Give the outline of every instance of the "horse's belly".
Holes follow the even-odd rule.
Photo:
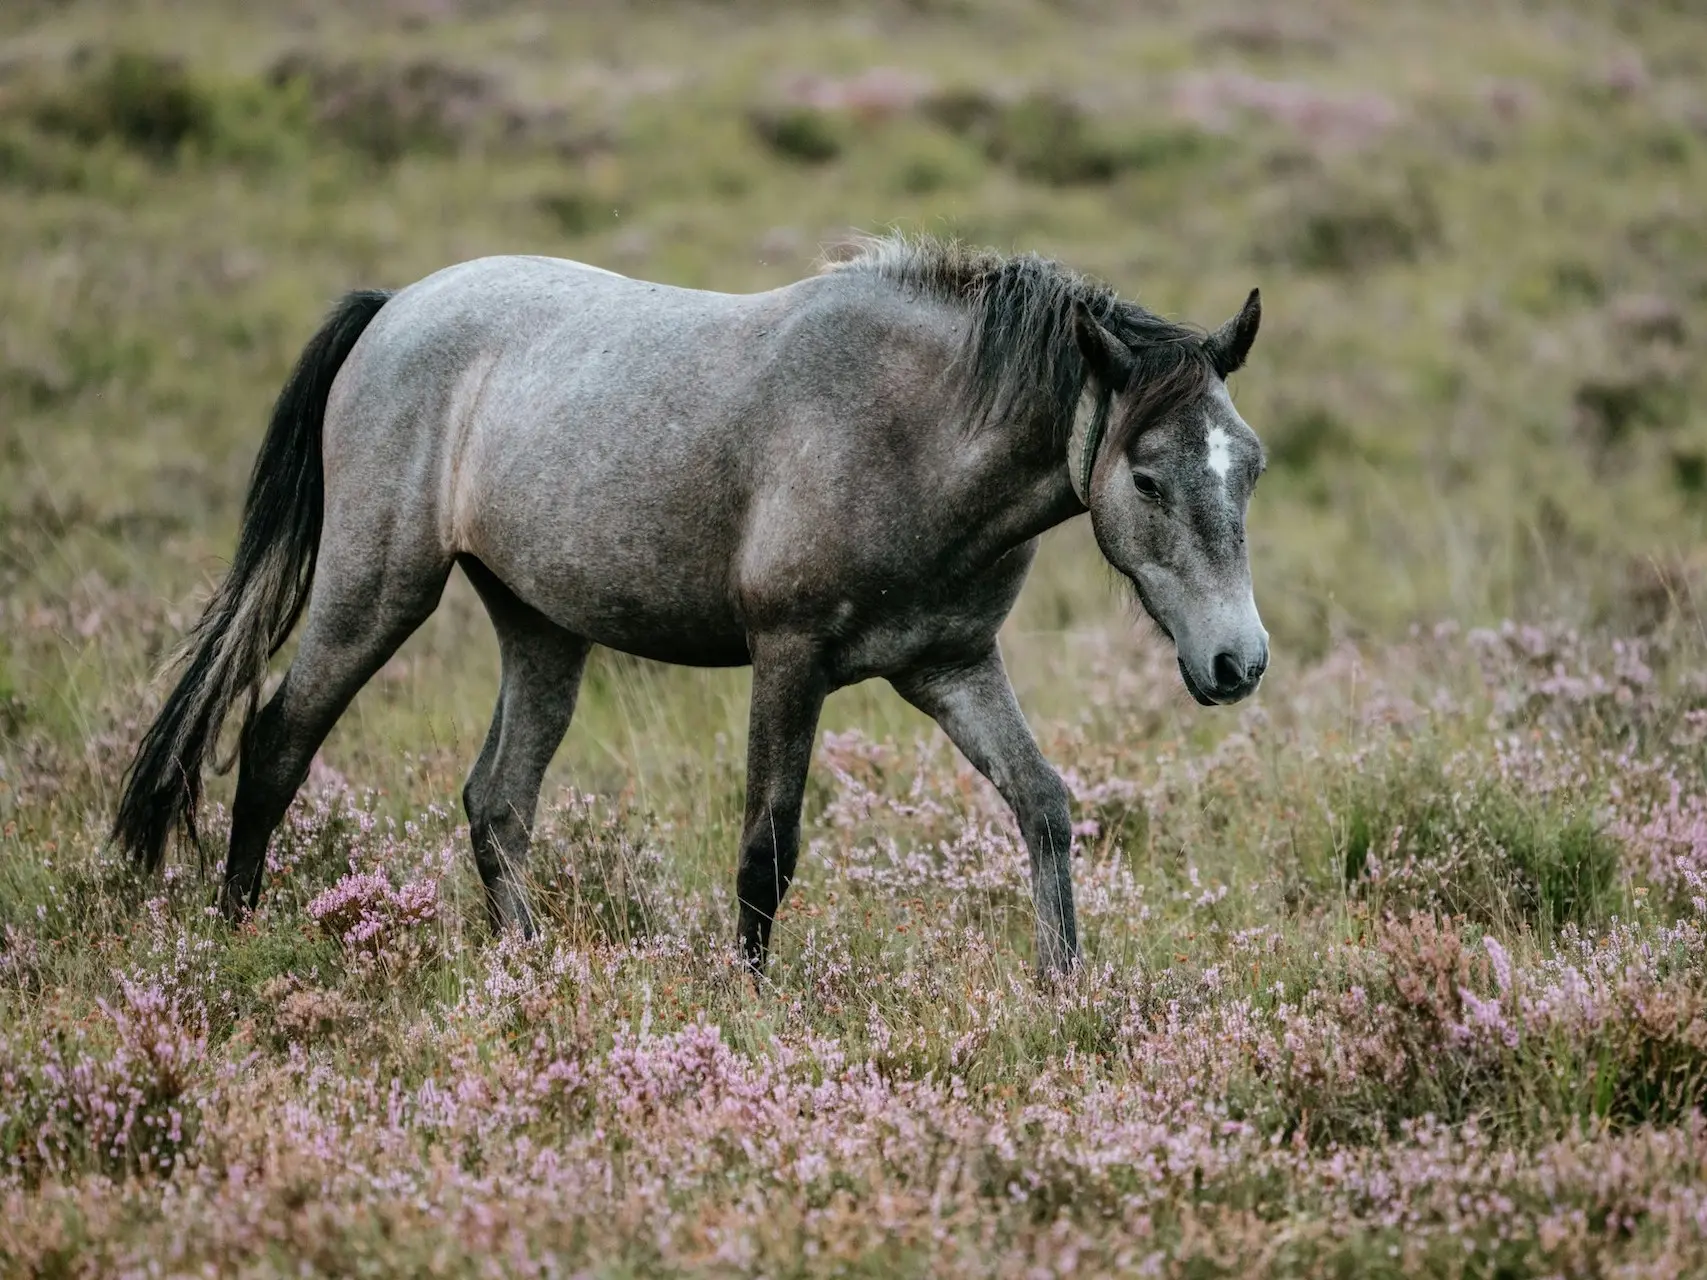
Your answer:
[[[632,562],[579,549],[552,548],[537,543],[521,555],[509,554],[501,546],[476,547],[472,553],[517,596],[559,626],[602,646],[653,660],[693,666],[739,666],[750,661],[746,635],[732,605],[715,584],[716,575],[670,572],[643,555]]]
[[[579,632],[607,648],[660,662],[699,667],[730,667],[747,665],[751,659],[745,635],[737,629],[659,626],[652,625],[632,626],[620,623],[607,628],[585,627]]]
[[[592,440],[579,427],[517,440],[496,432],[481,442],[489,456],[460,503],[453,526],[459,548],[477,557],[524,601],[561,626],[602,646],[661,661],[700,666],[742,665],[749,660],[746,635],[728,580],[737,513],[732,502],[715,502],[716,485],[691,481],[704,470],[688,452],[690,441],[643,420],[625,438],[652,441],[651,453],[635,456]]]

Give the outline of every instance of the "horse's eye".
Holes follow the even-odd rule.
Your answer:
[[[1160,485],[1154,478],[1144,472],[1133,472],[1133,478],[1135,487],[1140,496],[1149,502],[1160,503],[1163,498],[1163,493]]]

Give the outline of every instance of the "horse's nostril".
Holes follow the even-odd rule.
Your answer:
[[[1224,652],[1217,655],[1211,668],[1218,688],[1224,692],[1240,688],[1245,682],[1245,669],[1243,663],[1232,653]]]
[[[1266,670],[1268,660],[1266,655],[1256,660],[1247,668],[1246,675],[1247,681],[1253,683],[1261,678]]]

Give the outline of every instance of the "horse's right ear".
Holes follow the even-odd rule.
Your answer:
[[[1205,346],[1218,376],[1224,380],[1243,366],[1254,342],[1261,320],[1260,290],[1253,288],[1239,314],[1228,321],[1205,340]]]
[[[1126,390],[1132,372],[1133,362],[1129,349],[1096,319],[1082,301],[1075,300],[1073,308],[1073,322],[1076,344],[1091,373],[1102,385],[1115,392]]]

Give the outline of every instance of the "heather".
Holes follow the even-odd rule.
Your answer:
[[[1269,1272],[1589,1274],[1620,1259],[1684,1274],[1702,1261],[1707,1082],[1707,871],[1689,647],[1515,628],[1420,635],[1372,656],[1349,644],[1204,736],[1151,644],[1112,635],[1101,658],[1144,678],[1044,731],[1078,798],[1085,969],[1060,988],[1039,988],[1027,964],[1023,850],[996,796],[940,739],[833,731],[819,748],[820,805],[770,981],[756,991],[728,948],[728,885],[684,853],[670,823],[628,801],[562,791],[543,820],[535,872],[550,931],[537,942],[489,941],[455,817],[430,803],[409,816],[323,765],[274,845],[261,915],[235,935],[207,908],[207,883],[190,866],[140,890],[81,830],[64,857],[7,866],[0,1122],[9,1260],[27,1270],[270,1269],[637,1273],[1184,1272],[1258,1263]],[[1102,718],[1160,721],[1151,737],[1125,743],[1093,732]]]
[[[0,15],[0,675],[0,1273],[27,1275],[635,1275],[1694,1276],[1707,1264],[1707,649],[1701,627],[1704,271],[1707,45],[1687,6],[980,3],[524,5],[398,0],[364,7],[68,0]],[[1251,511],[1252,566],[1275,657],[1261,694],[1238,709],[1200,710],[1079,525],[1050,536],[1002,642],[1029,718],[1073,794],[1083,969],[1058,986],[1035,980],[1023,845],[1001,801],[927,721],[875,685],[833,696],[815,749],[800,867],[760,986],[732,956],[734,856],[741,816],[746,677],[594,655],[577,720],[548,779],[530,872],[544,933],[534,942],[489,937],[458,798],[496,693],[496,646],[465,582],[364,693],[329,741],[271,850],[261,911],[235,930],[209,910],[232,780],[212,777],[202,838],[144,881],[105,848],[120,770],[164,690],[153,673],[224,566],[267,404],[327,300],[349,286],[398,284],[475,253],[536,250],[711,289],[756,289],[804,274],[822,245],[893,222],[1061,256],[1172,316],[1221,316],[1260,283],[1265,332],[1233,392],[1271,454]]]

